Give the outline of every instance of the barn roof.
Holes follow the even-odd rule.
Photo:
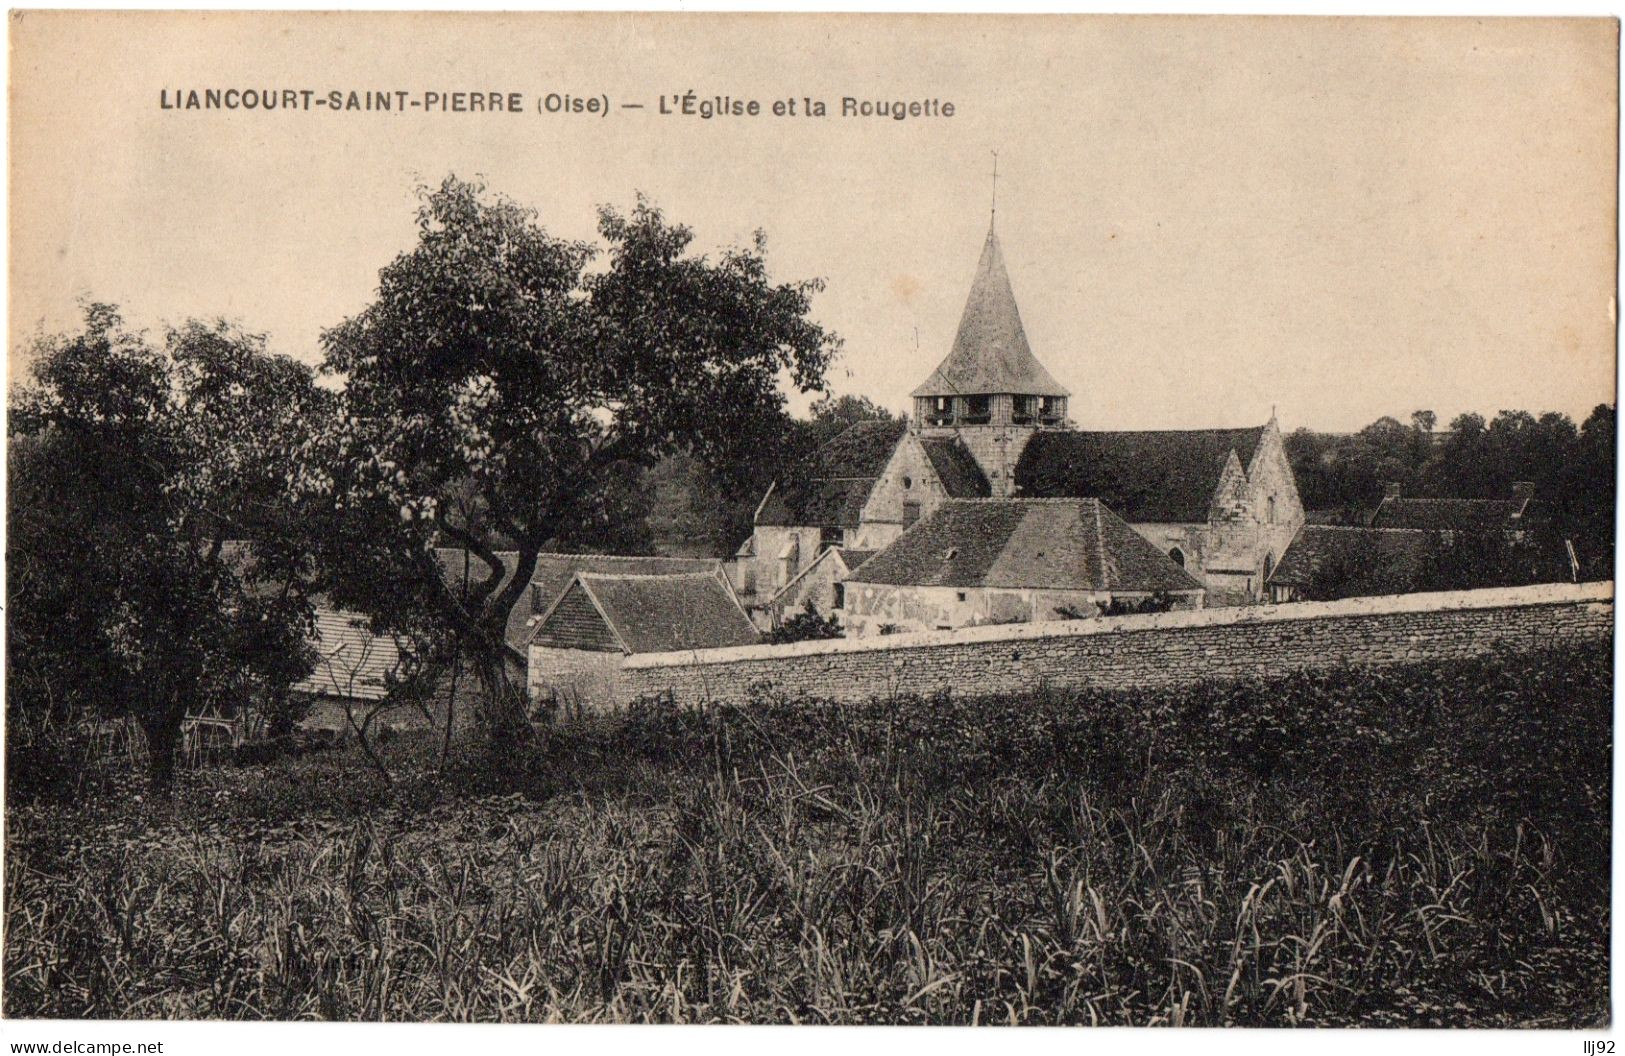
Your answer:
[[[1268,426],[1239,429],[1181,430],[1114,432],[1040,431],[1027,443],[1014,471],[1019,494],[1039,498],[1096,497],[1132,523],[1199,523],[1207,521],[1208,509],[1231,451],[1235,452],[1244,470],[1250,463]]]
[[[950,500],[904,532],[893,544],[865,562],[851,577],[853,582],[911,586],[996,587],[1133,592],[1196,591],[1202,586],[1097,499],[1004,499]]]
[[[950,353],[913,393],[914,398],[978,394],[1016,394],[1050,396],[1069,395],[1031,353],[995,230],[990,228]]]
[[[760,636],[720,572],[708,572],[649,575],[577,572],[571,583],[580,586],[624,650],[631,654],[756,644]],[[556,602],[537,624],[537,632],[543,634],[558,607]]]

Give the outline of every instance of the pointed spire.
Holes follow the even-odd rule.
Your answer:
[[[951,352],[924,383],[912,393],[916,397],[985,394],[1010,394],[1052,396],[1068,395],[1033,355],[1025,335],[997,235],[991,223]]]

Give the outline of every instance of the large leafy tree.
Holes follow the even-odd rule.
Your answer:
[[[66,722],[96,714],[134,717],[146,732],[154,783],[168,786],[184,716],[216,707],[230,711],[258,692],[277,698],[310,668],[309,618],[299,546],[289,524],[287,438],[310,405],[320,400],[310,369],[265,353],[262,339],[222,324],[191,323],[169,331],[159,346],[124,327],[115,308],[93,304],[79,333],[41,339],[34,350],[31,382],[15,394],[10,408],[8,634],[10,717],[19,722]]]
[[[504,627],[543,550],[601,536],[629,467],[647,468],[663,455],[684,450],[717,468],[749,462],[785,416],[781,378],[807,391],[819,387],[839,342],[808,317],[818,280],[776,283],[767,274],[764,240],[711,257],[690,253],[692,234],[642,198],[629,214],[604,207],[598,218],[602,247],[553,237],[532,211],[473,183],[450,178],[421,196],[417,244],[381,270],[376,299],[362,311],[324,334],[324,371],[344,381],[338,414],[307,448],[303,488],[334,511],[325,554],[337,594],[386,625],[430,618],[448,629],[449,650],[469,660],[492,701],[510,699]],[[473,575],[449,585],[433,552],[436,546],[457,547],[480,558]]]

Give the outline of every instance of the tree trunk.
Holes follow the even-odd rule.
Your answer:
[[[500,636],[494,646],[486,643],[487,647],[477,651],[470,659],[484,696],[483,717],[487,735],[498,743],[530,740],[533,735],[524,706],[524,687],[516,689],[508,677],[505,644]]]
[[[182,719],[179,713],[154,716],[143,719],[141,724],[146,737],[149,757],[149,778],[152,789],[156,792],[167,796],[173,789],[177,751],[180,745]]]

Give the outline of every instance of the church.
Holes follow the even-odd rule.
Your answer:
[[[1068,416],[1069,393],[1040,362],[1028,343],[996,230],[990,226],[951,350],[912,395],[914,412],[908,421],[857,423],[826,446],[808,479],[775,483],[756,510],[753,533],[735,556],[731,579],[758,626],[771,626],[810,603],[820,612],[845,617],[857,607],[847,588],[865,582],[864,564],[878,560],[891,591],[914,588],[948,589],[943,575],[966,575],[964,553],[986,554],[978,572],[957,591],[958,615],[937,614],[892,629],[929,629],[984,620],[997,606],[976,606],[973,591],[990,589],[993,580],[1030,598],[1057,586],[1056,579],[1120,597],[1175,596],[1183,607],[1249,604],[1267,600],[1267,581],[1305,517],[1276,420],[1248,428],[1139,431],[1078,430]],[[1065,542],[1074,564],[1065,570],[1012,528],[1002,543],[989,539],[990,524],[1093,524],[1088,537]],[[1044,521],[1017,508],[1039,500],[1095,503]],[[925,538],[954,560],[926,562],[884,553],[898,545],[917,553]],[[1060,618],[1030,601],[1020,619]],[[1001,504],[1008,516],[971,512],[975,502]],[[1132,533],[1098,528],[1120,519]]]

